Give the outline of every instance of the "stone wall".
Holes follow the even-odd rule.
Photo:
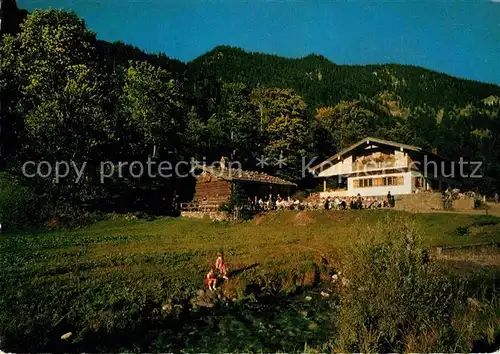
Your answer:
[[[436,210],[465,211],[470,211],[474,209],[474,200],[471,198],[452,200],[452,209],[444,209],[443,197],[441,193],[414,193],[416,194],[396,196],[396,203],[395,208],[399,210],[404,210],[414,212],[422,212]]]
[[[443,198],[441,193],[414,193],[416,194],[404,195],[396,196],[395,209],[408,211],[415,212],[424,212],[434,210],[444,210]]]
[[[453,204],[452,206],[453,210],[460,211],[469,211],[473,209],[474,209],[474,199],[470,198],[465,198],[467,199],[459,199],[453,200]]]
[[[214,211],[182,211],[181,214],[182,217],[195,218],[201,219],[205,218],[209,218],[213,220],[221,221],[225,221],[230,219],[228,214],[226,212]]]

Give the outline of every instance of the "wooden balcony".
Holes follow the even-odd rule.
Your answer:
[[[397,169],[401,168],[402,169],[407,167],[407,165],[398,161],[394,160],[395,161],[385,161],[377,162],[371,161],[368,163],[354,162],[352,165],[352,172],[375,171],[373,170]]]

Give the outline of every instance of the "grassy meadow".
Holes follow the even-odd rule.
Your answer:
[[[181,349],[185,344],[189,350],[209,350],[214,348],[208,339],[194,339],[190,346],[186,342],[189,338],[202,337],[201,328],[205,328],[207,338],[215,329],[221,338],[219,350],[264,350],[292,349],[286,345],[295,341],[293,349],[302,350],[313,342],[317,348],[333,339],[336,326],[331,318],[316,319],[311,326],[311,317],[299,315],[310,312],[301,301],[290,302],[289,296],[304,286],[312,289],[330,277],[321,263],[321,256],[327,258],[329,270],[342,270],[346,278],[356,278],[349,256],[366,241],[376,244],[394,229],[407,225],[419,235],[423,248],[431,251],[431,262],[437,264],[440,274],[482,284],[494,292],[500,263],[500,252],[495,248],[487,250],[461,250],[440,255],[434,254],[435,247],[500,241],[500,217],[444,213],[416,214],[388,211],[354,211],[336,212],[316,211],[273,213],[240,223],[228,223],[179,218],[159,218],[152,220],[142,220],[112,217],[85,228],[69,231],[0,234],[0,349],[15,351],[114,351],[119,350],[142,351],[160,351]],[[188,306],[186,300],[195,295],[198,289],[203,289],[203,277],[214,262],[219,249],[225,252],[225,260],[232,275],[222,287],[222,293],[232,305],[246,306],[249,318],[229,321],[235,314],[227,307],[221,315],[219,309],[201,309],[203,316],[192,319],[182,311],[165,314],[161,307],[167,304],[176,305],[181,309]],[[266,320],[253,318],[274,310],[250,305],[257,301],[247,290],[253,286],[267,289],[284,301],[273,305],[278,317]],[[285,332],[269,347],[263,344],[267,338],[281,330]],[[71,340],[61,341],[61,335],[72,331]],[[491,335],[494,339],[497,328],[490,324]],[[254,327],[260,320],[267,331]],[[329,311],[316,309],[317,317]],[[171,331],[182,322],[182,331]],[[174,336],[180,344],[172,347]],[[293,332],[294,328],[301,328],[301,334]],[[330,301],[334,303],[337,298],[332,294]],[[246,333],[246,345],[241,333]],[[295,320],[290,311],[299,316]],[[247,326],[247,331],[237,326]]]

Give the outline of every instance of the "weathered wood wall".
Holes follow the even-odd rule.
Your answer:
[[[194,201],[201,204],[220,205],[224,203],[229,202],[230,198],[231,190],[231,182],[227,181],[208,175],[204,176],[202,174],[197,180],[195,190]]]

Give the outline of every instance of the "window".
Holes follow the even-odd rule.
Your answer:
[[[392,186],[403,185],[404,183],[404,177],[402,176],[392,176],[390,177],[386,177],[382,178],[382,186]]]
[[[373,185],[374,180],[370,178],[366,178],[364,179],[360,179],[354,180],[354,187],[359,188],[361,188],[372,187]]]
[[[377,187],[382,186],[393,186],[404,185],[404,176],[390,176],[392,177],[375,178],[371,178],[357,179],[352,182],[355,188]]]

